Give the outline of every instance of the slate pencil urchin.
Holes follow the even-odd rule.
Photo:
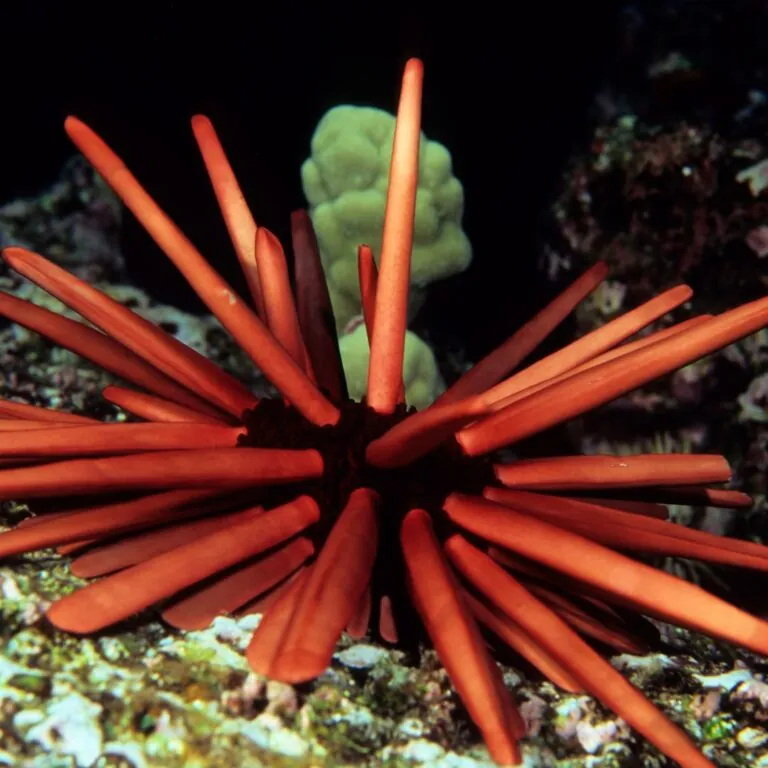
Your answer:
[[[0,295],[0,313],[95,362],[136,388],[108,386],[104,397],[145,422],[105,424],[78,415],[0,400],[0,499],[57,499],[60,511],[41,514],[0,535],[0,558],[51,546],[75,555],[72,567],[78,575],[102,578],[52,604],[46,615],[55,626],[73,633],[94,633],[158,603],[167,622],[182,628],[203,627],[221,612],[265,612],[246,654],[255,671],[290,683],[311,679],[325,670],[342,630],[361,636],[370,626],[394,643],[406,628],[400,620],[409,598],[496,762],[518,765],[524,724],[478,629],[489,629],[562,688],[593,694],[673,760],[692,768],[712,765],[690,739],[581,638],[592,638],[623,652],[642,649],[642,614],[694,629],[768,655],[768,625],[700,588],[613,550],[683,556],[768,571],[768,547],[697,532],[666,521],[665,503],[692,502],[748,507],[747,495],[720,487],[731,478],[726,459],[711,455],[568,456],[502,463],[495,451],[597,406],[768,325],[768,298],[627,341],[690,297],[688,286],[678,286],[516,374],[509,373],[606,275],[605,265],[597,264],[422,413],[409,412],[403,404],[402,365],[418,164],[423,66],[411,59],[405,68],[397,117],[379,269],[366,245],[359,248],[360,287],[371,352],[366,402],[354,403],[347,397],[329,301],[311,225],[303,211],[292,216],[295,293],[280,242],[253,220],[210,121],[198,115],[193,129],[251,293],[254,310],[220,278],[103,141],[75,117],[65,121],[69,136],[177,266],[210,309],[282,395],[261,401],[224,371],[122,305],[35,254],[20,248],[4,249],[6,263],[78,312],[89,324],[75,322],[6,294]]]

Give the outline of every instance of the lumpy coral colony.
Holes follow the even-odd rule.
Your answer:
[[[8,295],[0,295],[0,313],[105,367],[135,388],[108,386],[103,395],[144,422],[102,424],[84,416],[2,401],[0,494],[3,499],[53,499],[53,508],[0,535],[0,557],[54,546],[74,556],[74,572],[99,579],[54,603],[46,615],[55,626],[73,633],[94,633],[160,602],[164,619],[181,628],[202,627],[220,612],[260,610],[265,615],[246,653],[255,671],[290,683],[312,679],[326,668],[342,630],[360,636],[370,628],[392,643],[416,626],[413,607],[496,762],[517,765],[524,724],[479,631],[487,628],[564,689],[593,694],[678,764],[691,767],[711,765],[694,743],[582,638],[623,651],[640,651],[650,625],[641,615],[685,626],[768,655],[768,624],[696,587],[615,550],[682,556],[768,571],[768,547],[693,531],[666,521],[665,503],[684,502],[743,508],[750,498],[721,486],[731,478],[727,461],[716,455],[565,456],[504,463],[497,450],[599,405],[768,325],[768,297],[715,316],[701,316],[648,335],[639,332],[691,297],[687,285],[674,288],[518,373],[509,373],[605,276],[605,265],[596,265],[423,412],[405,409],[401,376],[419,148],[423,64],[411,59],[405,67],[395,132],[379,270],[368,247],[359,248],[360,288],[371,348],[367,400],[359,404],[347,398],[328,297],[309,219],[299,211],[292,220],[295,292],[291,290],[284,252],[274,236],[254,222],[209,120],[195,116],[192,126],[253,299],[254,310],[214,271],[103,141],[78,119],[68,118],[66,131],[281,395],[260,401],[224,371],[120,304],[32,252],[6,248],[5,262],[79,313],[89,324],[75,322]]]

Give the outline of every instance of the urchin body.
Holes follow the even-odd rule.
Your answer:
[[[559,686],[596,696],[677,763],[693,768],[711,765],[689,738],[583,640],[590,637],[618,651],[641,652],[647,644],[639,613],[696,629],[768,655],[768,624],[696,587],[616,551],[678,555],[768,571],[768,548],[681,528],[666,521],[666,503],[699,503],[738,508],[750,505],[748,496],[725,487],[731,471],[723,457],[705,455],[571,456],[504,462],[496,451],[593,408],[768,325],[768,299],[753,302],[715,317],[701,316],[648,334],[648,327],[691,297],[688,286],[677,286],[561,350],[513,374],[523,359],[607,274],[598,263],[421,413],[405,409],[402,371],[419,154],[422,64],[412,59],[405,68],[393,148],[384,232],[378,267],[369,246],[359,247],[360,292],[371,354],[365,403],[351,402],[346,393],[330,303],[309,218],[299,211],[292,218],[295,290],[280,242],[253,219],[210,121],[196,116],[193,129],[248,284],[251,306],[231,289],[143,189],[117,155],[84,123],[69,117],[67,132],[281,395],[260,401],[233,377],[118,303],[35,254],[20,248],[4,249],[5,262],[80,313],[95,329],[2,294],[0,312],[103,366],[133,387],[111,385],[103,396],[144,422],[105,425],[82,416],[0,400],[0,498],[58,498],[66,511],[41,516],[0,536],[0,557],[52,546],[74,556],[73,572],[100,579],[51,605],[47,616],[58,628],[79,634],[102,630],[150,606],[159,605],[164,619],[181,628],[205,627],[218,613],[258,611],[264,615],[246,653],[254,670],[290,683],[310,679],[323,672],[344,629],[359,636],[372,628],[394,643],[420,620],[497,763],[519,764],[524,723],[487,648],[480,626],[501,638]],[[71,509],[71,498],[91,497]]]
[[[316,548],[321,548],[352,493],[360,489],[368,489],[377,495],[385,513],[378,517],[378,548],[370,582],[371,602],[378,606],[385,595],[400,618],[397,641],[419,637],[418,624],[413,621],[399,542],[399,535],[404,517],[411,508],[427,509],[444,537],[455,528],[440,510],[449,493],[481,494],[484,487],[494,483],[493,467],[487,457],[467,457],[455,441],[446,441],[414,462],[391,468],[379,468],[366,460],[366,448],[415,411],[401,402],[392,414],[377,413],[364,402],[349,400],[340,403],[340,418],[337,424],[319,428],[306,420],[299,412],[276,398],[261,402],[242,418],[248,431],[238,441],[244,446],[279,449],[315,449],[322,455],[324,471],[321,476],[289,489],[275,488],[268,499],[262,493],[261,503],[268,506],[284,503],[300,489],[316,500],[321,515],[309,534]],[[379,617],[374,613],[371,617],[373,631],[377,634]],[[391,639],[391,631],[383,633]]]

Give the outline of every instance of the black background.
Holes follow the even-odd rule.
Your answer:
[[[89,123],[121,155],[148,190],[227,279],[239,285],[236,263],[191,133],[189,116],[201,111],[212,118],[258,220],[287,242],[290,210],[304,205],[299,174],[315,124],[328,108],[339,103],[371,104],[394,112],[403,62],[410,56],[423,57],[426,65],[423,128],[429,137],[443,142],[453,154],[455,172],[466,188],[465,228],[474,247],[474,263],[467,273],[434,287],[426,312],[435,336],[460,337],[474,358],[505,337],[547,297],[551,289],[535,271],[536,246],[540,223],[571,148],[588,135],[588,110],[598,86],[617,64],[619,3],[599,2],[499,4],[494,11],[465,4],[450,13],[448,5],[402,9],[390,4],[329,5],[290,4],[277,9],[260,4],[160,2],[150,6],[122,3],[4,3],[0,14],[2,49],[0,200],[34,194],[52,181],[72,151],[61,125],[66,114],[74,114]],[[131,278],[158,298],[196,312],[200,306],[168,260],[128,215],[122,242]]]

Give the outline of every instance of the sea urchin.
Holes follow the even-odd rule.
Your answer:
[[[605,265],[597,264],[422,413],[409,411],[403,403],[402,366],[419,151],[423,64],[411,59],[405,67],[392,156],[379,272],[368,246],[359,249],[360,287],[371,352],[366,401],[358,404],[347,397],[325,282],[309,218],[301,211],[292,216],[295,292],[280,242],[253,220],[210,121],[194,117],[195,135],[254,301],[255,311],[222,280],[101,139],[78,119],[68,118],[65,130],[282,396],[261,401],[230,375],[114,300],[30,251],[13,247],[2,252],[6,263],[78,312],[88,323],[75,322],[6,294],[0,295],[0,313],[91,360],[137,388],[108,386],[103,396],[145,422],[102,424],[86,417],[8,401],[0,401],[0,499],[55,499],[59,507],[0,535],[0,558],[56,545],[60,552],[77,553],[71,568],[82,577],[106,576],[55,602],[46,615],[55,626],[74,633],[93,633],[160,602],[165,620],[181,628],[202,627],[220,612],[260,610],[265,615],[246,653],[255,671],[289,682],[308,680],[325,670],[342,630],[361,636],[371,625],[385,640],[396,641],[412,623],[402,619],[412,604],[496,762],[519,764],[523,722],[478,629],[488,628],[561,687],[593,694],[671,758],[690,768],[711,765],[690,739],[592,648],[581,635],[626,652],[643,648],[643,614],[694,629],[768,655],[768,625],[695,586],[613,550],[676,555],[768,571],[768,548],[698,532],[667,522],[664,503],[685,501],[743,508],[750,498],[719,486],[731,478],[726,460],[710,455],[569,456],[503,463],[495,451],[599,405],[768,325],[768,298],[715,316],[703,316],[626,341],[691,297],[690,288],[680,285],[512,376],[510,372],[606,275]]]

